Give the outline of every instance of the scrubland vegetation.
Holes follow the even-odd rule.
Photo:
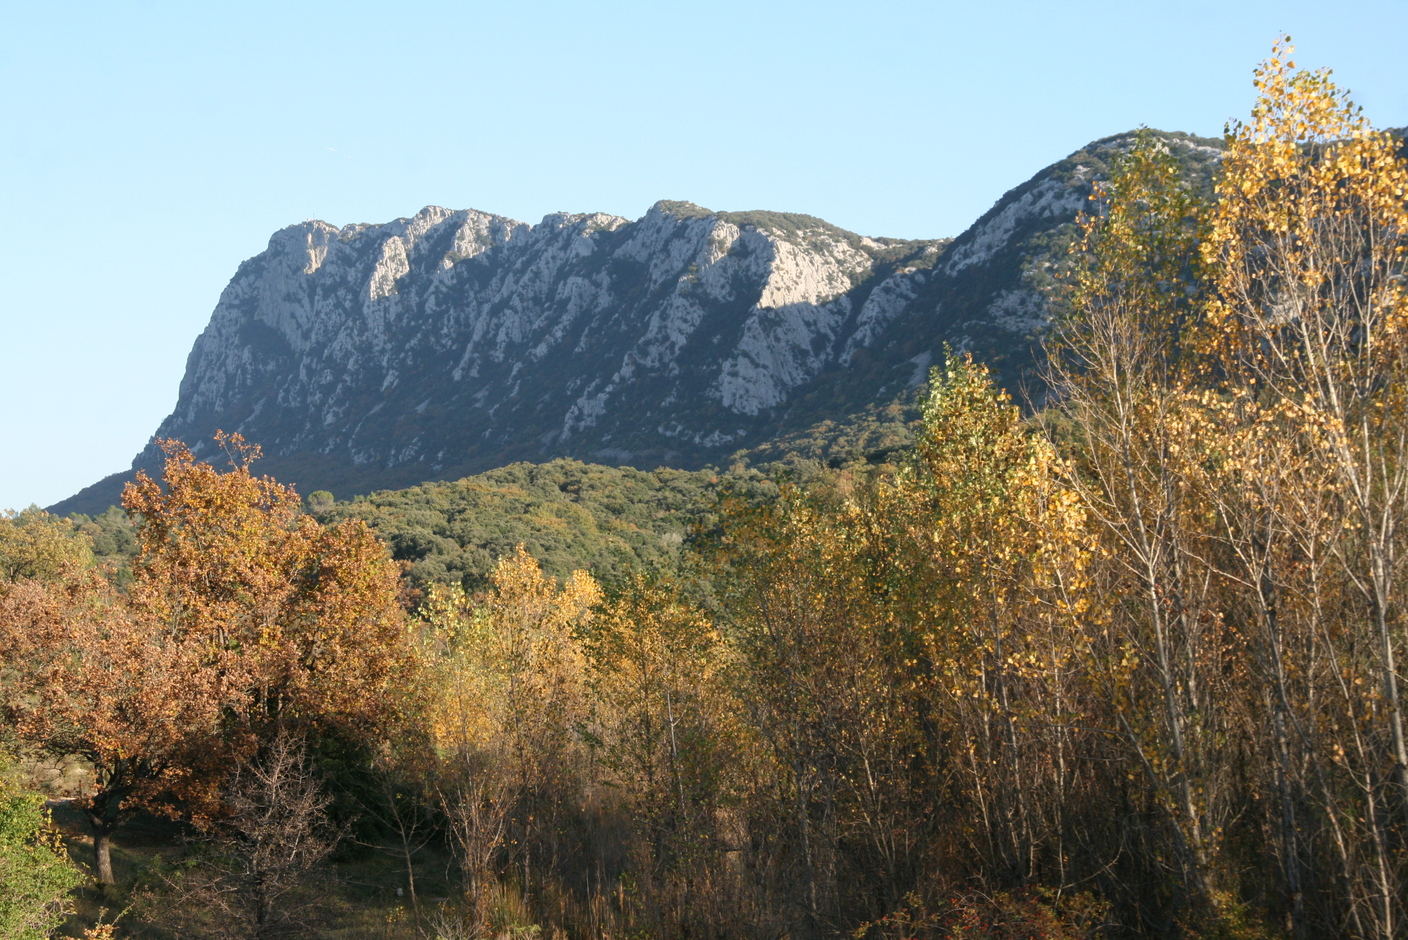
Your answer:
[[[1157,138],[1137,142],[1099,192],[1060,276],[1044,409],[1025,418],[979,363],[957,355],[935,370],[912,450],[775,483],[750,475],[639,474],[575,464],[506,470],[496,486],[447,484],[304,512],[292,491],[250,472],[256,450],[229,435],[230,470],[200,465],[172,441],[163,484],[141,477],[124,498],[136,539],[129,563],[118,518],[56,520],[34,510],[0,519],[0,672],[12,757],[79,755],[88,773],[65,809],[70,845],[88,880],[68,935],[172,937],[1016,938],[1408,937],[1408,773],[1402,696],[1408,493],[1408,300],[1404,286],[1408,174],[1396,138],[1374,132],[1323,73],[1295,72],[1284,44],[1258,72],[1259,98],[1249,123],[1232,127],[1214,194],[1195,193]],[[41,937],[62,922],[78,875],[30,796],[0,793],[0,921],[13,937]],[[157,827],[165,843],[111,862],[126,826]],[[411,529],[445,540],[413,547]],[[399,564],[365,520],[387,533]]]

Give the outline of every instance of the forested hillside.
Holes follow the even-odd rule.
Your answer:
[[[382,492],[336,504],[317,514],[320,521],[362,519],[386,541],[394,558],[408,562],[408,577],[420,587],[430,583],[461,585],[472,591],[485,587],[498,559],[511,556],[521,544],[551,577],[567,578],[575,569],[589,570],[597,580],[614,581],[633,569],[673,569],[691,529],[709,525],[715,512],[714,504],[723,489],[775,494],[776,488],[758,471],[722,475],[713,471],[658,470],[651,472],[558,460],[543,464],[516,464],[451,483],[430,483],[404,490]]]
[[[122,914],[103,937],[850,938],[857,940],[1408,937],[1408,761],[1403,702],[1408,515],[1408,168],[1396,137],[1375,131],[1323,72],[1296,71],[1284,41],[1261,67],[1250,121],[1232,126],[1213,186],[1189,178],[1165,139],[1139,135],[1096,192],[1049,287],[1061,313],[1044,339],[1048,398],[1028,414],[972,354],[953,352],[930,372],[912,428],[897,405],[893,437],[856,423],[836,449],[719,473],[626,470],[559,460],[337,503],[257,475],[257,450],[235,434],[217,438],[233,465],[219,470],[168,440],[161,481],[143,474],[123,495],[129,518],[60,519],[36,510],[0,519],[0,696],[15,757],[63,760],[69,850],[94,874],[70,933]],[[6,793],[4,864],[35,887],[16,908],[43,932],[60,923],[74,871],[27,797]],[[130,559],[120,579],[93,552]],[[157,839],[159,816],[186,827]]]

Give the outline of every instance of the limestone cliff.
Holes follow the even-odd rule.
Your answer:
[[[804,214],[714,212],[684,202],[659,202],[636,222],[605,214],[554,214],[533,225],[477,211],[430,207],[388,224],[336,227],[314,220],[276,232],[265,251],[240,265],[191,351],[175,409],[153,436],[182,438],[202,457],[212,458],[215,430],[238,431],[265,450],[263,469],[308,491],[328,487],[340,496],[558,456],[641,466],[702,466],[800,427],[893,399],[921,382],[946,343],[992,361],[1009,382],[1017,382],[1048,315],[1042,280],[1112,153],[1127,144],[1128,135],[1094,143],[1010,192],[959,238],[922,241],[861,237]],[[53,508],[62,511],[101,509],[116,499],[118,474]],[[1178,150],[1207,164],[1208,142],[1173,137]],[[135,458],[134,468],[160,466],[154,442]]]

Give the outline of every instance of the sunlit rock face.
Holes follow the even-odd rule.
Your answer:
[[[551,214],[535,225],[477,211],[426,207],[414,216],[379,225],[333,226],[314,220],[276,232],[265,251],[240,265],[190,354],[176,407],[153,437],[185,440],[201,458],[215,459],[214,431],[237,431],[263,448],[265,469],[305,491],[327,487],[341,495],[485,470],[508,462],[564,456],[649,467],[718,465],[739,449],[906,394],[947,346],[985,358],[1011,383],[1019,381],[1050,314],[1044,286],[1109,159],[1130,141],[1126,135],[1094,143],[1014,189],[957,239],[907,240],[858,236],[810,216],[768,212],[718,213],[684,202],[659,202],[636,222],[606,214]],[[55,508],[92,510],[115,502],[117,475]],[[1209,142],[1174,137],[1171,144],[1197,170],[1216,158]],[[135,459],[134,468],[158,468],[161,456],[154,442]]]
[[[478,212],[428,207],[409,220],[339,229],[315,220],[277,232],[266,251],[240,266],[191,353],[178,404],[156,436],[182,438],[208,455],[213,430],[239,431],[273,458],[309,453],[353,467],[383,470],[415,465],[425,477],[501,459],[560,455],[650,463],[700,462],[722,457],[755,438],[795,390],[852,361],[859,349],[872,347],[921,291],[946,243],[862,238],[806,216],[711,213],[691,204],[661,202],[636,222],[604,214],[550,215],[535,226]]]

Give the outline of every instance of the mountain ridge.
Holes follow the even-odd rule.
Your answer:
[[[215,457],[214,430],[238,431],[265,450],[261,469],[304,490],[332,489],[339,497],[471,474],[511,463],[567,457],[610,464],[697,469],[821,424],[870,411],[902,423],[893,406],[908,399],[946,346],[987,359],[1011,388],[1029,373],[1048,311],[1043,290],[1071,235],[1071,224],[1113,156],[1133,137],[1127,133],[1097,140],[1009,191],[958,238],[914,240],[862,236],[808,215],[765,211],[715,212],[689,202],[662,200],[635,222],[604,213],[553,213],[534,226],[485,212],[432,207],[382,225],[305,222],[275,232],[266,250],[241,264],[191,351],[176,406],[128,471],[109,477],[50,508],[57,512],[102,511],[136,469],[159,469],[158,437],[183,438],[203,460]],[[1221,141],[1164,134],[1195,175],[1208,176]]]

